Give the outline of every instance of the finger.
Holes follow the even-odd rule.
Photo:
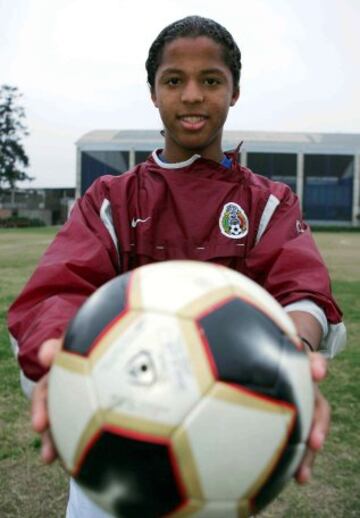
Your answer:
[[[315,457],[315,452],[309,449],[308,449],[305,454],[302,462],[296,473],[295,480],[300,484],[304,484],[309,482],[311,478],[312,472],[312,468],[314,463]]]
[[[315,382],[318,382],[324,379],[326,375],[327,369],[327,362],[325,358],[319,353],[314,353],[310,352],[309,354],[308,352],[309,358],[312,377]]]
[[[31,411],[32,419],[32,426],[34,430],[40,433],[46,429],[48,425],[47,400],[47,392],[48,378],[46,374],[36,385],[33,394]]]
[[[44,463],[49,464],[53,462],[57,457],[57,452],[51,434],[49,430],[46,430],[46,431],[42,433],[42,442],[41,457]]]
[[[328,402],[322,394],[317,386],[315,386],[315,405],[313,421],[313,425],[309,436],[308,445],[312,450],[317,451],[322,448],[329,431],[330,425],[331,411],[330,406]]]
[[[49,367],[53,361],[55,356],[62,346],[63,340],[62,338],[55,338],[57,339],[52,338],[45,341],[42,345],[39,351],[38,356],[41,363],[44,367]]]
[[[316,385],[315,387],[315,407],[313,420],[313,424],[308,441],[308,447],[301,464],[297,472],[295,477],[298,483],[303,484],[309,481],[311,477],[313,467],[317,452],[323,447],[326,437],[329,431],[330,423],[330,415],[331,413],[329,404]]]

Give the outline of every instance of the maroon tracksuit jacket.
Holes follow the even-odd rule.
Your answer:
[[[341,313],[332,297],[328,274],[308,227],[302,220],[298,199],[286,185],[268,180],[233,162],[232,168],[228,169],[215,162],[197,157],[177,165],[163,164],[154,153],[148,160],[121,176],[105,176],[97,180],[76,204],[68,221],[60,231],[42,258],[39,265],[26,286],[9,311],[9,328],[19,347],[18,358],[26,377],[36,381],[44,372],[37,359],[38,348],[45,339],[61,336],[69,321],[86,298],[104,283],[119,274],[149,262],[173,259],[190,259],[220,263],[243,273],[262,285],[284,306],[298,300],[309,299],[323,309],[330,325],[341,322]]]

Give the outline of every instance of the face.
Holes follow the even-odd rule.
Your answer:
[[[152,99],[159,112],[165,128],[165,143],[164,156],[167,161],[172,162],[182,161],[189,158],[195,153],[199,153],[205,158],[221,161],[223,155],[221,146],[222,132],[229,108],[236,103],[239,93],[234,87],[231,71],[223,60],[221,46],[208,37],[202,36],[194,38],[179,38],[165,45],[160,65],[156,73]]]

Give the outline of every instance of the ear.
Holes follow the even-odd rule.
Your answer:
[[[240,96],[240,88],[238,87],[234,90],[230,104],[230,106],[234,106],[238,100]]]
[[[156,108],[158,108],[157,97],[155,91],[155,89],[152,89],[151,92],[151,98],[153,103]]]

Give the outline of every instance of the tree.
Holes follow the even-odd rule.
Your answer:
[[[23,137],[28,135],[27,129],[23,122],[25,118],[25,113],[24,108],[18,103],[22,96],[19,92],[17,87],[6,85],[0,86],[0,191],[15,190],[16,183],[26,180],[33,180],[26,172],[26,169],[29,165],[29,159],[25,151],[22,141]]]

